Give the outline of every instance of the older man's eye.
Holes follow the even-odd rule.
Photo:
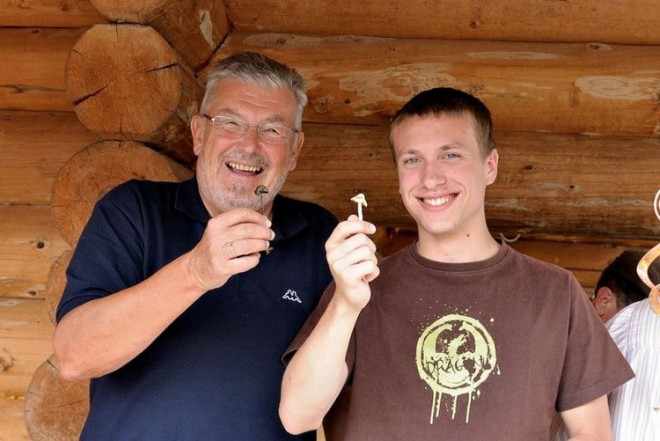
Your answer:
[[[285,134],[286,129],[280,126],[274,125],[267,125],[262,127],[262,133],[270,134],[274,135],[281,136]]]
[[[234,120],[229,120],[222,123],[221,126],[222,129],[234,132],[239,132],[244,130],[244,129],[243,125],[238,122]]]

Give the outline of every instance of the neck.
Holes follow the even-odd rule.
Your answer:
[[[492,257],[499,251],[500,245],[486,230],[486,234],[468,234],[462,237],[455,237],[439,235],[425,234],[420,234],[418,239],[417,250],[421,256],[434,261],[452,263],[464,263],[482,261]]]

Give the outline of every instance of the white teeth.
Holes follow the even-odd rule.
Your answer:
[[[228,163],[228,166],[233,169],[241,171],[256,173],[260,172],[262,170],[261,168],[256,166],[252,166],[235,163],[231,162],[233,163]]]
[[[439,206],[444,204],[448,202],[453,198],[451,197],[441,197],[443,198],[427,199],[423,199],[423,202],[428,205],[433,206]]]

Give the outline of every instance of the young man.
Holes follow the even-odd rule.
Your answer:
[[[339,224],[326,244],[327,257],[335,282],[326,291],[320,305],[289,348],[296,351],[285,372],[279,413],[287,430],[297,433],[318,427],[323,419],[327,440],[469,440],[546,441],[555,408],[560,411],[575,440],[608,440],[611,436],[605,394],[633,376],[629,367],[607,334],[575,277],[564,269],[529,258],[494,240],[487,229],[484,206],[485,189],[495,181],[499,157],[493,143],[490,112],[478,99],[454,89],[440,88],[419,93],[395,115],[389,135],[399,178],[399,190],[406,209],[418,223],[418,241],[377,265],[374,245],[367,237],[376,227],[353,217]]]
[[[283,366],[279,358],[315,306],[331,278],[324,255],[324,244],[337,222],[324,208],[277,195],[289,172],[294,169],[304,138],[301,128],[302,114],[307,98],[301,76],[292,69],[257,53],[240,53],[218,62],[210,74],[200,112],[191,122],[195,153],[198,157],[196,179],[179,184],[132,181],[112,190],[98,203],[79,241],[67,273],[68,283],[58,310],[54,346],[62,376],[71,379],[92,378],[89,414],[81,440],[314,440],[312,433],[297,438],[285,432],[277,415]]]

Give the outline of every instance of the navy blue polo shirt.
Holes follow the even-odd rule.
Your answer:
[[[231,277],[223,287],[208,292],[192,305],[141,354],[119,370],[91,381],[90,412],[80,439],[97,441],[110,440],[315,440],[313,433],[293,437],[283,429],[277,413],[283,370],[281,356],[314,307],[331,278],[325,257],[324,244],[337,222],[332,214],[318,205],[294,200],[278,195],[274,201],[272,253],[263,256],[255,269]],[[58,321],[70,310],[88,301],[109,295],[146,279],[166,264],[192,249],[201,238],[209,218],[194,179],[183,183],[160,183],[134,180],[115,188],[100,200],[79,240],[67,272],[68,282],[57,312]]]

